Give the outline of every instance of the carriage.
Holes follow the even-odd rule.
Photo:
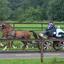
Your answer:
[[[44,51],[51,51],[54,47],[54,50],[59,51],[60,50],[64,51],[64,41],[43,41],[43,47]],[[54,30],[51,30],[45,33],[47,34],[44,35],[47,35],[47,39],[59,39],[59,37],[56,37],[56,29],[52,29]],[[59,34],[60,34],[64,35],[64,33],[60,32]],[[41,38],[41,36],[38,37]]]

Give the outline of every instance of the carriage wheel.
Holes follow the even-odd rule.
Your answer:
[[[53,48],[57,51],[59,51],[59,41],[53,41]]]
[[[46,51],[50,51],[52,48],[52,43],[49,41],[45,41],[43,44],[44,47],[42,48]]]
[[[63,51],[64,51],[64,41],[61,41],[59,44],[59,49]]]

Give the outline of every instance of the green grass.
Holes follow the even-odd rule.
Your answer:
[[[37,48],[30,48],[27,50],[40,50]],[[9,49],[12,50],[21,50],[21,48],[15,48],[17,49],[11,48]],[[0,48],[0,51],[4,50],[2,49],[4,48]],[[7,47],[6,52],[8,49]],[[25,49],[26,51],[26,48]]]
[[[58,59],[52,58],[47,58],[49,59],[45,58],[43,59],[43,63],[41,63],[41,59],[0,59],[0,64],[64,64],[64,59],[62,58],[56,58]],[[55,59],[55,60],[54,61],[54,59]]]

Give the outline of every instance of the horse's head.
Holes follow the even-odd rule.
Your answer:
[[[12,27],[7,23],[0,23],[0,30],[4,30],[7,31],[7,32],[12,30],[14,28]]]
[[[0,23],[0,30],[5,29],[6,28],[6,24],[4,23]]]

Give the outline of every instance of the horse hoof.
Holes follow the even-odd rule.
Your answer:
[[[1,50],[4,51],[6,50]]]
[[[18,48],[19,47],[15,47],[14,49]]]
[[[26,51],[28,51],[27,49]]]
[[[21,51],[23,51],[22,49]]]
[[[11,49],[6,50],[9,51]]]
[[[16,48],[18,48],[17,46]]]

